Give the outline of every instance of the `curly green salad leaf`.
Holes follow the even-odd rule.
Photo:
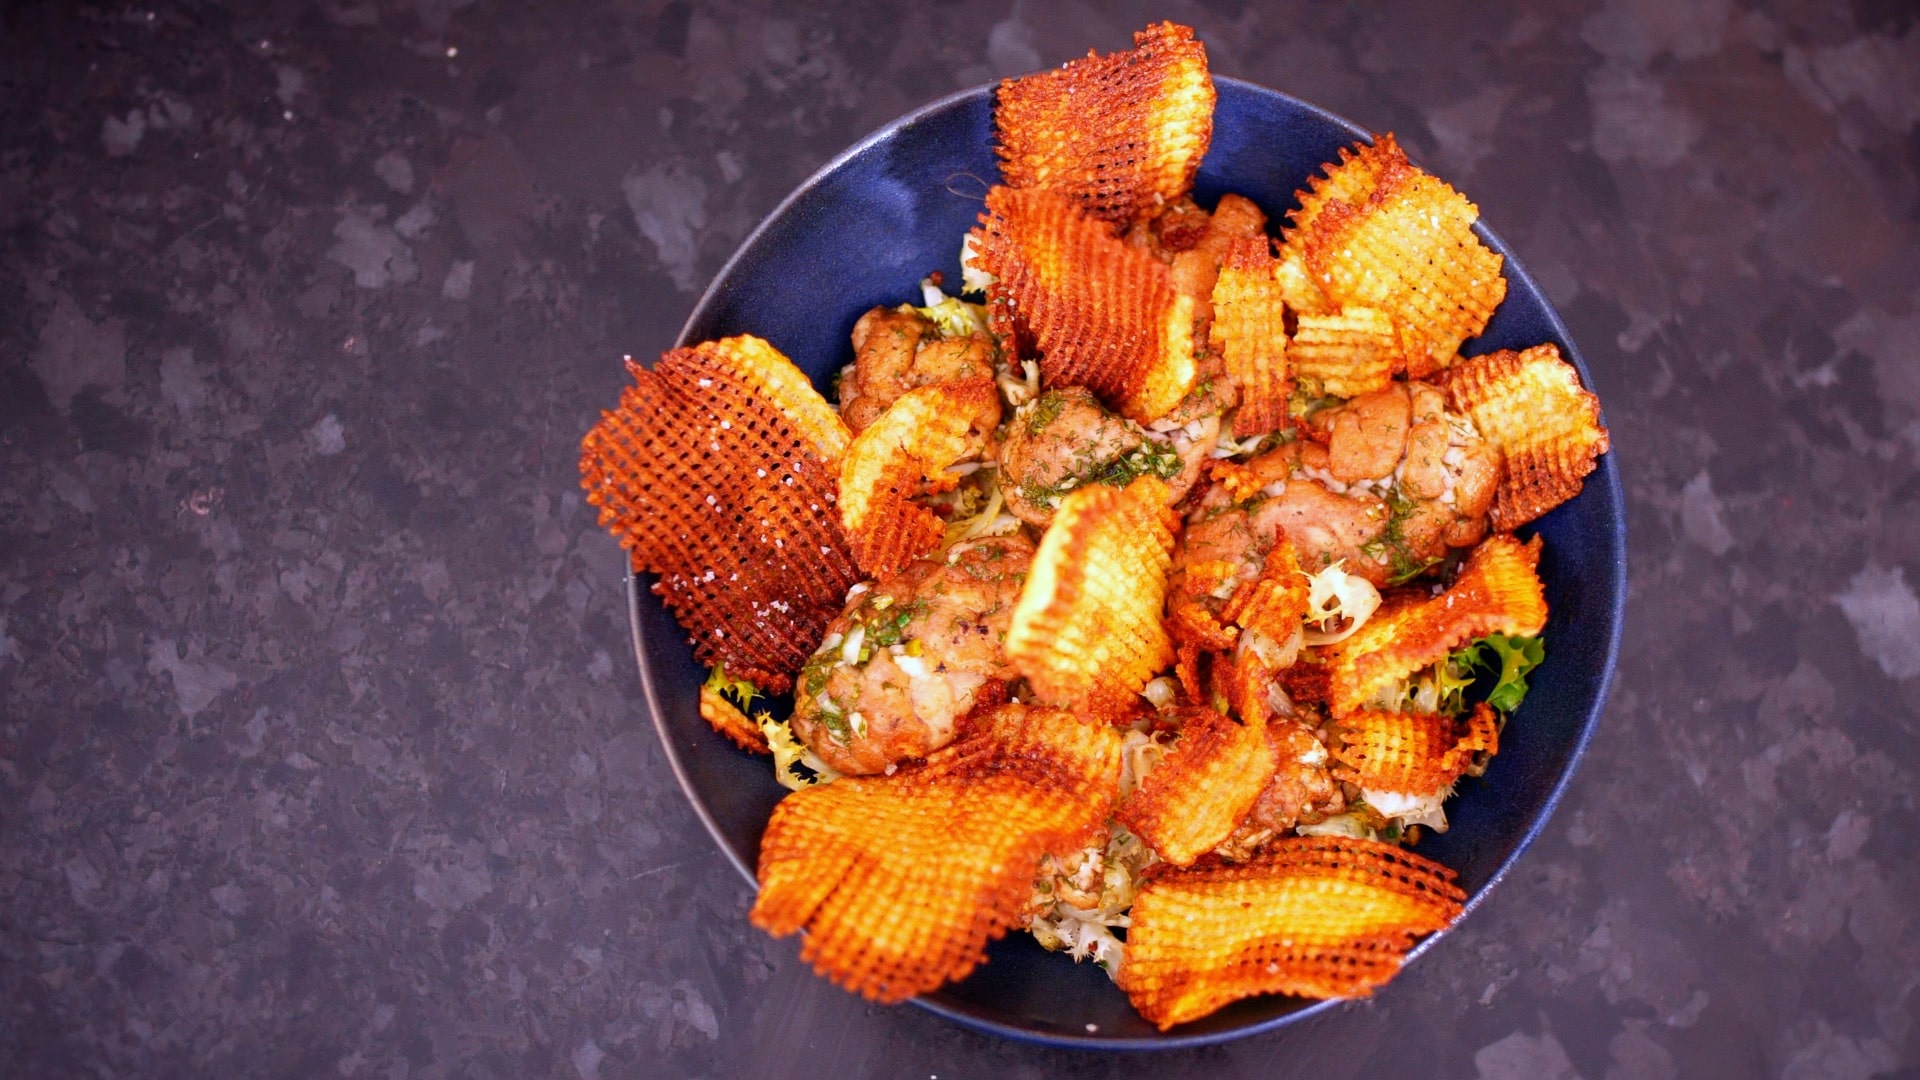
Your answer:
[[[722,663],[712,668],[705,686],[709,689],[732,701],[743,713],[747,711],[753,701],[760,697],[761,693],[758,687],[750,680],[728,676]]]
[[[1498,679],[1486,698],[1489,705],[1503,712],[1510,713],[1517,709],[1528,691],[1527,675],[1544,660],[1544,645],[1539,637],[1494,634],[1482,638],[1451,656],[1448,667],[1452,667],[1455,659],[1465,660],[1464,667],[1498,673]]]

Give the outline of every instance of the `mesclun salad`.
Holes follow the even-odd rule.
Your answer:
[[[1552,345],[1462,357],[1506,293],[1500,258],[1472,234],[1473,204],[1410,162],[1389,134],[1344,152],[1307,186],[1276,240],[1266,210],[1234,194],[1205,209],[1189,193],[1211,132],[1213,92],[1202,47],[1185,28],[1163,23],[1136,35],[1136,49],[1001,84],[995,112],[1003,176],[963,246],[959,293],[931,274],[915,302],[870,310],[852,327],[852,358],[823,399],[771,343],[743,336],[670,351],[584,440],[583,484],[711,668],[701,714],[744,749],[768,753],[788,796],[764,834],[754,921],[774,934],[807,931],[803,954],[831,979],[877,1000],[901,1000],[966,974],[992,937],[1023,927],[1046,947],[1101,964],[1154,1024],[1178,1025],[1253,993],[1356,996],[1391,978],[1415,938],[1451,923],[1463,898],[1447,869],[1408,850],[1425,830],[1443,831],[1454,784],[1484,770],[1545,649],[1539,543],[1514,532],[1574,494],[1608,443],[1595,400]]]

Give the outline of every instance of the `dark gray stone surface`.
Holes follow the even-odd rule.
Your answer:
[[[0,14],[0,1068],[9,1075],[671,1076],[1316,1076],[1835,1078],[1920,1075],[1920,880],[1914,792],[1920,732],[1920,30],[1902,2],[1293,3],[839,5],[319,0],[284,4],[8,4]],[[696,823],[644,721],[622,616],[618,557],[576,489],[576,440],[623,383],[619,355],[657,353],[734,243],[797,181],[860,134],[945,91],[1103,48],[1162,15],[1195,24],[1220,71],[1290,91],[1400,139],[1472,197],[1546,285],[1590,356],[1631,499],[1633,604],[1615,702],[1566,804],[1491,902],[1375,999],[1267,1038],[1150,1059],[1045,1052],[976,1036],[911,1009],[872,1008],[831,988],[745,922],[749,893]]]

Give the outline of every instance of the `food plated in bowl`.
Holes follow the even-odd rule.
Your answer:
[[[755,920],[778,933],[810,926],[808,957],[842,983],[887,1000],[905,996],[975,1026],[1028,1038],[1113,1046],[1209,1041],[1286,1022],[1313,1001],[1256,990],[1357,994],[1391,973],[1414,936],[1444,926],[1478,898],[1540,825],[1598,715],[1617,637],[1624,551],[1618,488],[1597,415],[1563,360],[1579,360],[1541,295],[1484,227],[1470,233],[1506,288],[1478,335],[1352,301],[1365,282],[1331,283],[1349,302],[1263,300],[1287,284],[1282,263],[1305,246],[1294,193],[1337,186],[1344,151],[1356,169],[1411,170],[1392,145],[1279,94],[1218,78],[1190,208],[1176,186],[1147,200],[1007,186],[980,198],[998,172],[992,89],[956,96],[904,119],[837,160],[778,209],[721,273],[682,335],[683,346],[652,378],[739,383],[741,396],[784,403],[786,423],[751,455],[699,461],[689,522],[664,539],[677,557],[717,538],[714,578],[753,572],[755,536],[781,541],[758,557],[766,593],[709,597],[733,608],[707,630],[794,626],[738,653],[723,676],[799,687],[800,705],[733,734],[769,738],[788,778],[863,772],[798,794],[768,832],[783,794],[772,762],[734,747],[701,717],[706,668],[642,578],[634,588],[636,640],[650,707],[689,794],[732,858],[764,885]],[[1287,639],[1367,632],[1347,614],[1256,638],[1257,584],[1273,603],[1333,605],[1343,592],[1388,594],[1375,631],[1433,601],[1536,572],[1541,608],[1484,610],[1425,644],[1426,692],[1437,699],[1449,657],[1492,633],[1545,639],[1545,654],[1509,724],[1474,708],[1426,724],[1429,767],[1458,781],[1443,834],[1432,811],[1357,782],[1412,730],[1358,717],[1435,708],[1381,709],[1380,687],[1354,675],[1336,694],[1279,674],[1343,644]],[[1134,1003],[1095,965],[1041,950],[1035,938],[1101,959],[1141,940],[1121,919],[1048,917],[1043,888],[1085,892],[1088,851],[1154,885],[1141,915],[1247,896],[1280,913],[1329,881],[1358,880],[1392,917],[1336,957],[1340,978],[1307,979],[1327,950],[1272,987],[1245,973],[1182,977],[1177,934],[1153,954],[1173,981],[1121,974]],[[1585,415],[1586,443],[1563,457],[1598,463],[1579,494],[1543,515],[1520,494],[1449,515],[1423,543],[1398,505],[1421,491],[1407,433],[1425,423],[1446,442],[1430,503],[1472,504],[1473,411],[1537,371],[1567,394],[1546,420]],[[823,923],[817,890],[874,898],[886,875],[938,874],[944,858],[964,879],[933,908],[997,913],[926,957],[851,918]],[[1134,282],[1116,296],[1155,296],[1124,352],[1164,359],[1148,371],[1109,364],[1045,312],[1091,279]],[[764,468],[810,493],[787,510],[828,506],[821,521],[755,531],[753,513],[700,523],[701,483],[751,489]],[[995,282],[982,312],[915,285],[932,271],[960,290],[959,242],[967,233]],[[837,838],[834,814],[894,822],[897,835],[920,837],[897,863]],[[1273,223],[1228,236],[1209,283],[1184,279],[1207,232],[1243,211],[1230,192]],[[963,814],[914,816],[907,805],[953,805],[960,790],[1031,826],[971,833]],[[1296,504],[1333,497],[1385,512],[1373,532],[1348,535]],[[1275,774],[1286,747],[1324,789],[1276,816]],[[1236,514],[1260,518],[1261,552],[1205,552],[1197,546]],[[1112,271],[1049,278],[1049,251],[1116,250]],[[743,340],[748,333],[778,349],[824,392],[814,405]],[[1191,801],[1148,796],[1154,774],[1124,758],[1168,758]],[[929,620],[980,627],[1001,648],[963,657]],[[1204,298],[1218,335],[1184,316],[1185,352],[1154,330]],[[1392,461],[1367,433],[1383,414],[1403,431]],[[687,611],[701,583],[666,574],[661,591]],[[1018,890],[965,868],[1029,865]],[[1210,376],[1242,393],[1228,407],[1199,400]],[[918,686],[927,655],[955,661],[936,686]],[[974,966],[975,941],[1011,927],[1012,933]],[[792,556],[784,543],[805,534],[827,550]],[[1402,855],[1408,825],[1424,817],[1428,834]],[[1002,767],[1011,756],[1044,763],[1044,775]],[[791,615],[804,600],[816,614],[803,629]],[[1482,698],[1504,684],[1489,662]],[[1340,272],[1324,250],[1307,269]],[[1041,813],[1062,789],[1081,794]],[[1252,404],[1276,406],[1242,426]],[[992,356],[967,355],[982,335]]]

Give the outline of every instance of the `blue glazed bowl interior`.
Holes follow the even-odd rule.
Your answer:
[[[992,88],[982,87],[946,98],[887,126],[828,165],[780,205],[731,259],[696,306],[679,339],[682,344],[749,332],[781,348],[825,393],[833,373],[852,359],[850,328],[866,309],[916,299],[916,281],[936,268],[957,283],[961,238],[976,221],[985,187],[999,177],[991,147]],[[1456,870],[1472,910],[1542,827],[1599,720],[1614,664],[1623,613],[1625,570],[1624,507],[1612,454],[1603,456],[1580,495],[1535,523],[1546,547],[1540,569],[1550,607],[1546,660],[1530,679],[1531,692],[1505,730],[1500,752],[1483,778],[1465,780],[1448,808],[1452,829],[1423,839],[1416,850]],[[1283,996],[1250,999],[1163,1034],[1141,1019],[1099,968],[1044,951],[1022,932],[992,946],[988,963],[964,981],[917,999],[916,1004],[968,1026],[1015,1038],[1062,1045],[1145,1049],[1209,1043],[1276,1028],[1327,1005]],[[705,678],[679,628],[640,578],[628,581],[635,647],[648,706],[685,792],[727,855],[751,881],[765,823],[784,790],[775,782],[768,758],[742,753],[699,717],[696,691]],[[1207,207],[1226,191],[1246,195],[1279,220],[1309,176],[1367,132],[1284,94],[1218,77],[1213,143],[1198,175],[1195,198]],[[1583,361],[1536,283],[1483,223],[1480,237],[1505,257],[1509,294],[1483,335],[1467,344],[1468,354],[1554,341],[1591,386]]]

